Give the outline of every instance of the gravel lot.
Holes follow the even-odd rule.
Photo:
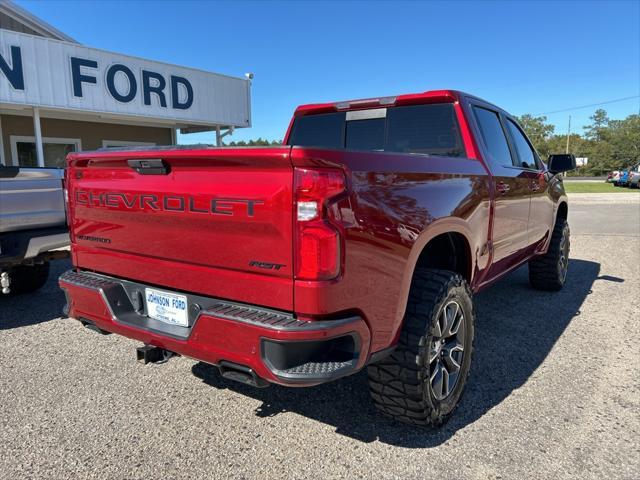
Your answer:
[[[640,198],[576,197],[569,211],[572,230],[572,255],[567,288],[556,295],[529,289],[525,267],[477,297],[476,354],[471,379],[459,410],[443,429],[430,431],[410,428],[379,417],[370,405],[364,374],[310,389],[254,389],[220,379],[213,368],[179,357],[164,365],[141,366],[134,359],[135,342],[115,335],[101,336],[84,329],[74,320],[57,318],[65,300],[54,279],[70,265],[57,261],[50,282],[41,292],[30,297],[0,299],[0,479],[43,478],[261,478],[425,478],[454,479],[519,478],[638,479],[640,473]]]

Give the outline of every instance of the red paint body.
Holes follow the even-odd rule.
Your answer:
[[[179,149],[118,152],[89,152],[69,155],[67,174],[72,253],[75,268],[177,291],[292,312],[298,318],[312,321],[354,316],[360,320],[346,329],[357,333],[363,345],[357,368],[363,367],[372,353],[394,346],[400,331],[413,271],[424,247],[437,236],[451,231],[464,236],[469,260],[465,275],[475,293],[537,254],[545,252],[560,204],[567,203],[561,180],[544,169],[492,168],[471,105],[486,106],[507,117],[507,113],[476,98],[451,90],[399,96],[385,107],[444,102],[453,104],[467,156],[460,158],[381,152],[366,152],[295,147],[263,148]],[[319,332],[280,333],[212,317],[201,318],[188,339],[180,340],[123,325],[112,319],[99,295],[61,282],[70,297],[70,316],[87,318],[102,328],[214,364],[224,359],[247,365],[268,381],[289,384],[271,374],[260,358],[259,338],[327,338],[345,333],[345,327]],[[295,168],[335,168],[343,171],[347,189],[332,205],[341,242],[339,277],[329,281],[304,281],[295,279],[296,226],[294,172]],[[359,102],[299,106],[294,116],[334,111],[381,107],[377,100]],[[171,167],[169,175],[140,175],[126,163],[131,159],[161,159]],[[280,265],[279,269],[267,269],[249,265],[252,261]],[[145,195],[156,195],[158,209],[140,199]],[[250,215],[248,202],[256,202]]]

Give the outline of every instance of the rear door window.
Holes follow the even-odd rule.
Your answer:
[[[463,148],[454,109],[452,104],[432,104],[391,108],[387,110],[387,121],[388,129],[386,146],[385,150],[390,151],[408,153],[419,153],[436,155],[457,156],[463,156]]]
[[[322,147],[329,148],[343,148],[348,150],[381,151],[451,156],[461,157],[465,155],[464,149],[453,105],[447,103],[397,107],[371,110],[370,115],[365,111],[354,111],[347,113],[335,113],[304,116],[296,118],[289,141],[289,145]],[[326,130],[318,133],[319,128]]]

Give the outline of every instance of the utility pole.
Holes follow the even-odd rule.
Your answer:
[[[566,152],[564,153],[568,154],[569,152],[569,145],[571,130],[571,115],[569,115],[568,128],[567,138],[566,147]]]

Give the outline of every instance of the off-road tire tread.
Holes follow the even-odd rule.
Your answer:
[[[417,268],[413,277],[403,326],[397,346],[392,354],[368,367],[368,376],[370,391],[375,407],[387,416],[412,425],[435,427],[443,424],[454,410],[444,415],[438,411],[424,393],[424,376],[428,375],[427,368],[422,367],[428,355],[427,337],[429,333],[434,310],[448,294],[451,288],[463,286],[471,300],[472,294],[466,281],[458,274],[450,271],[422,268]],[[459,380],[464,388],[469,372]],[[473,303],[472,308],[471,322],[474,322]],[[468,354],[473,355],[473,344]]]
[[[547,254],[536,257],[528,262],[529,276],[530,284],[537,289],[547,291],[560,291],[565,283],[559,281],[557,266],[560,253],[560,245],[565,225],[568,230],[568,223],[566,219],[558,219],[554,228]]]

